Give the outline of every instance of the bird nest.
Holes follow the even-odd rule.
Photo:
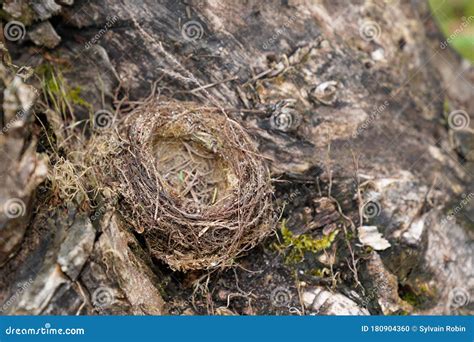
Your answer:
[[[109,184],[119,185],[122,198],[120,208],[124,217],[144,239],[150,254],[168,263],[171,268],[180,270],[199,269],[229,265],[233,258],[251,248],[272,230],[275,219],[271,204],[272,190],[269,172],[249,136],[238,123],[228,118],[219,110],[190,103],[155,102],[145,104],[134,110],[118,128],[115,135],[105,137],[114,147],[106,158],[112,175]]]

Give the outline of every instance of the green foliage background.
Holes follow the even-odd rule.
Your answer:
[[[438,21],[444,33],[447,37],[454,33],[457,29],[461,31],[449,42],[458,52],[466,58],[474,62],[474,0],[430,0],[430,5],[434,15]],[[463,21],[469,24],[463,29]]]

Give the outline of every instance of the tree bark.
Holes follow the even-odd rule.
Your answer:
[[[443,39],[424,1],[285,1],[257,2],[187,1],[99,2],[38,0],[3,4],[9,20],[21,21],[26,28],[25,39],[6,43],[16,65],[35,66],[36,76],[24,81],[6,66],[3,74],[3,129],[10,122],[16,110],[28,104],[16,101],[13,112],[8,93],[21,100],[22,89],[28,82],[44,92],[34,118],[29,110],[20,127],[7,129],[0,138],[2,156],[0,205],[20,198],[24,213],[16,217],[1,211],[0,232],[0,300],[3,312],[14,314],[284,314],[293,313],[346,314],[395,314],[399,313],[444,314],[473,312],[468,300],[458,306],[457,293],[469,296],[474,292],[473,208],[474,140],[472,118],[474,111],[474,69],[450,49],[439,47]],[[131,233],[110,201],[89,204],[87,192],[68,195],[58,170],[72,169],[78,179],[85,166],[76,164],[80,149],[93,133],[94,113],[103,109],[115,114],[117,125],[126,113],[119,99],[129,102],[144,100],[155,87],[161,98],[197,102],[221,109],[247,129],[271,167],[275,190],[275,204],[292,233],[320,237],[338,230],[337,240],[323,253],[308,256],[295,266],[272,248],[279,243],[274,236],[236,261],[236,267],[208,272],[177,273],[149,256],[138,236]],[[45,65],[60,73],[67,104],[61,112],[49,99]],[[391,246],[379,251],[359,239],[366,226],[375,226]],[[447,119],[454,110],[467,114],[468,124],[459,129]],[[376,215],[364,213],[366,203],[375,204]],[[48,180],[40,185],[48,158]]]

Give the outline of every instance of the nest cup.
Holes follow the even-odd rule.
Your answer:
[[[238,123],[228,118],[217,109],[204,107],[192,103],[152,102],[141,106],[129,115],[114,137],[120,148],[115,150],[110,159],[114,184],[120,184],[120,190],[123,197],[120,204],[122,214],[138,233],[143,235],[150,253],[177,270],[201,269],[229,265],[236,256],[251,248],[272,230],[275,220],[271,204],[272,190],[269,172],[248,135]]]

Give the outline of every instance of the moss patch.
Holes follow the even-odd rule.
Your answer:
[[[73,118],[73,106],[75,105],[82,106],[92,113],[92,105],[83,98],[81,96],[81,89],[79,86],[73,87],[67,84],[63,76],[63,70],[56,68],[50,64],[42,64],[36,69],[36,73],[41,77],[43,85],[44,92],[51,108],[65,117],[69,115]]]
[[[315,254],[324,250],[331,246],[340,230],[336,230],[318,239],[316,239],[306,234],[296,235],[291,232],[286,226],[286,220],[283,220],[281,224],[281,230],[282,242],[275,245],[276,249],[283,251],[288,251],[286,258],[286,262],[291,263],[297,263],[303,261],[305,253],[313,253]]]

